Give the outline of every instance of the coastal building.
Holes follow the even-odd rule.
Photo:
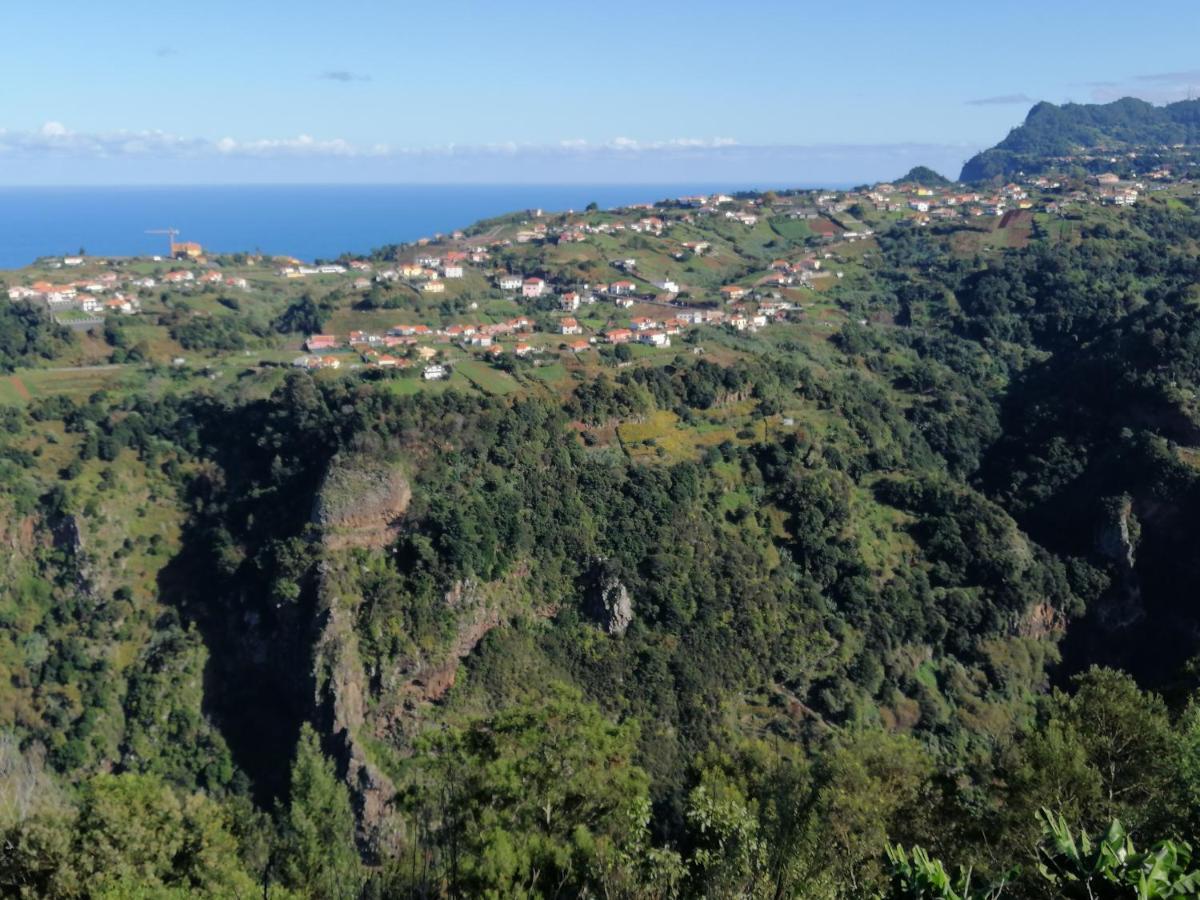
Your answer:
[[[173,257],[185,259],[194,259],[203,256],[203,248],[199,243],[193,242],[184,242],[174,243],[171,244],[171,252]]]

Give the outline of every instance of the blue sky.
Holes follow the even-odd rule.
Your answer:
[[[652,0],[460,2],[451,5],[313,0],[191,3],[70,1],[45,4],[7,4],[2,19],[8,39],[0,63],[0,184],[318,181],[769,181],[777,183],[851,182],[893,176],[921,160],[953,175],[964,158],[1002,138],[1036,100],[1092,102],[1132,95],[1159,102],[1183,98],[1200,77],[1194,46],[1200,15],[1194,0],[1163,0],[1139,17],[1138,8],[1102,0],[981,4],[930,0],[846,3]]]

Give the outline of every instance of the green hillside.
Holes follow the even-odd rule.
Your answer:
[[[996,177],[1009,178],[1018,171],[1039,172],[1050,162],[1093,150],[1113,152],[1134,148],[1166,149],[1177,145],[1193,147],[1200,144],[1200,100],[1187,100],[1157,106],[1142,100],[1128,97],[1105,104],[1066,104],[1059,106],[1043,101],[1032,107],[1023,122],[994,147],[979,153],[965,164],[960,177],[963,182],[980,182]]]
[[[1115,849],[1092,867],[1127,886],[1154,863],[1124,850],[1117,819],[1138,848],[1195,835],[1200,824],[1200,729],[1195,635],[1200,632],[1200,207],[1191,185],[1172,181],[1125,204],[1029,180],[1000,198],[910,176],[918,184],[664,201],[649,207],[506,216],[436,241],[389,246],[326,270],[241,254],[187,262],[89,258],[69,272],[56,259],[4,274],[0,393],[0,895],[19,897],[841,897],[1062,896],[1070,865],[1062,831],[1107,836]],[[137,300],[77,329],[57,297],[78,282],[77,293]],[[1184,886],[1194,863],[1176,842],[1159,869]],[[953,886],[941,866],[971,868],[973,884]]]

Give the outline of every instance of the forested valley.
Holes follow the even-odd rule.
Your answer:
[[[1200,813],[1200,221],[1194,201],[1142,205],[1071,236],[1039,230],[1026,245],[984,255],[959,243],[960,226],[896,226],[880,233],[870,289],[843,297],[848,322],[821,343],[746,338],[735,362],[715,362],[683,345],[666,365],[613,365],[563,396],[532,389],[500,396],[392,392],[386,372],[326,380],[293,371],[264,393],[250,372],[233,387],[45,397],[0,410],[0,671],[0,873],[0,895],[18,897],[1015,897],[1179,897],[1200,891],[1200,861],[1191,858]],[[49,356],[66,336],[28,310],[11,310],[20,332],[0,348],[15,359]],[[669,421],[669,439],[627,427]]]

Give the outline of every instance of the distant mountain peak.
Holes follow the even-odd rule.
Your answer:
[[[910,183],[928,187],[940,187],[952,184],[951,180],[945,177],[933,169],[923,165],[917,165],[897,181],[901,183]]]

